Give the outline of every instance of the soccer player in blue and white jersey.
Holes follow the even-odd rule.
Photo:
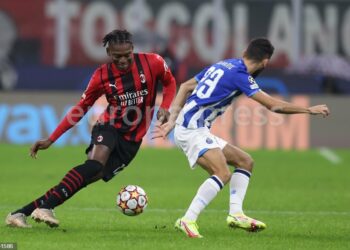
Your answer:
[[[222,114],[232,101],[242,93],[258,102],[273,112],[287,114],[320,114],[325,117],[330,113],[327,105],[320,105],[309,107],[302,107],[274,98],[262,91],[254,79],[267,65],[273,53],[274,49],[269,40],[262,38],[257,38],[250,42],[241,59],[229,59],[218,62],[205,69],[194,77],[182,84],[173,104],[172,111],[168,122],[158,127],[155,132],[154,138],[161,137],[165,138],[174,127],[175,142],[185,153],[192,169],[197,164],[209,173],[210,177],[203,182],[184,216],[176,221],[175,228],[181,230],[188,236],[194,238],[202,237],[199,232],[196,220],[205,207],[213,200],[226,183],[230,184],[230,205],[227,223],[229,227],[240,228],[249,231],[257,231],[267,228],[264,223],[249,217],[244,214],[242,206],[253,168],[253,160],[250,155],[237,147],[210,133],[210,127],[215,118]],[[234,166],[235,170],[232,175],[228,165]]]

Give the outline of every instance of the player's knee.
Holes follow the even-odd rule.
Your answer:
[[[232,174],[228,169],[227,171],[225,171],[223,179],[224,184],[228,183],[230,181]]]
[[[252,172],[254,165],[254,161],[252,157],[251,156],[247,156],[244,160],[242,160],[240,168],[242,168],[250,172]]]
[[[86,185],[92,181],[89,181],[98,175],[102,172],[104,166],[98,161],[94,160],[86,160],[85,163],[73,169],[75,169],[83,178],[85,186]]]
[[[232,174],[228,168],[223,170],[216,172],[218,173],[215,173],[213,174],[217,175],[224,184],[228,183],[230,181],[231,177]]]

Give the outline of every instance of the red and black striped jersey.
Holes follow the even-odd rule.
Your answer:
[[[103,64],[95,71],[91,78],[87,88],[82,96],[81,100],[70,110],[57,127],[50,137],[50,141],[55,141],[66,131],[76,124],[86,113],[89,109],[100,96],[105,95],[109,105],[99,119],[99,122],[111,124],[123,135],[126,140],[135,141],[141,141],[143,137],[146,133],[152,120],[156,96],[158,82],[163,83],[163,100],[160,108],[168,109],[175,95],[176,89],[176,85],[175,80],[170,70],[161,56],[151,53],[135,53],[133,56],[133,63],[127,71],[119,71],[113,63]]]

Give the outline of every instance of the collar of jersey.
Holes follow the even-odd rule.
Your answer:
[[[112,66],[116,72],[117,72],[121,75],[123,75],[131,71],[133,66],[135,62],[133,59],[133,62],[128,69],[124,70],[122,70],[118,69],[114,62],[112,62]]]
[[[242,58],[239,58],[239,61],[242,65],[245,71],[247,71],[247,68]]]

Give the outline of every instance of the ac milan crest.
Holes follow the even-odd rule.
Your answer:
[[[103,136],[101,135],[100,134],[97,138],[97,142],[102,142],[103,140]]]

